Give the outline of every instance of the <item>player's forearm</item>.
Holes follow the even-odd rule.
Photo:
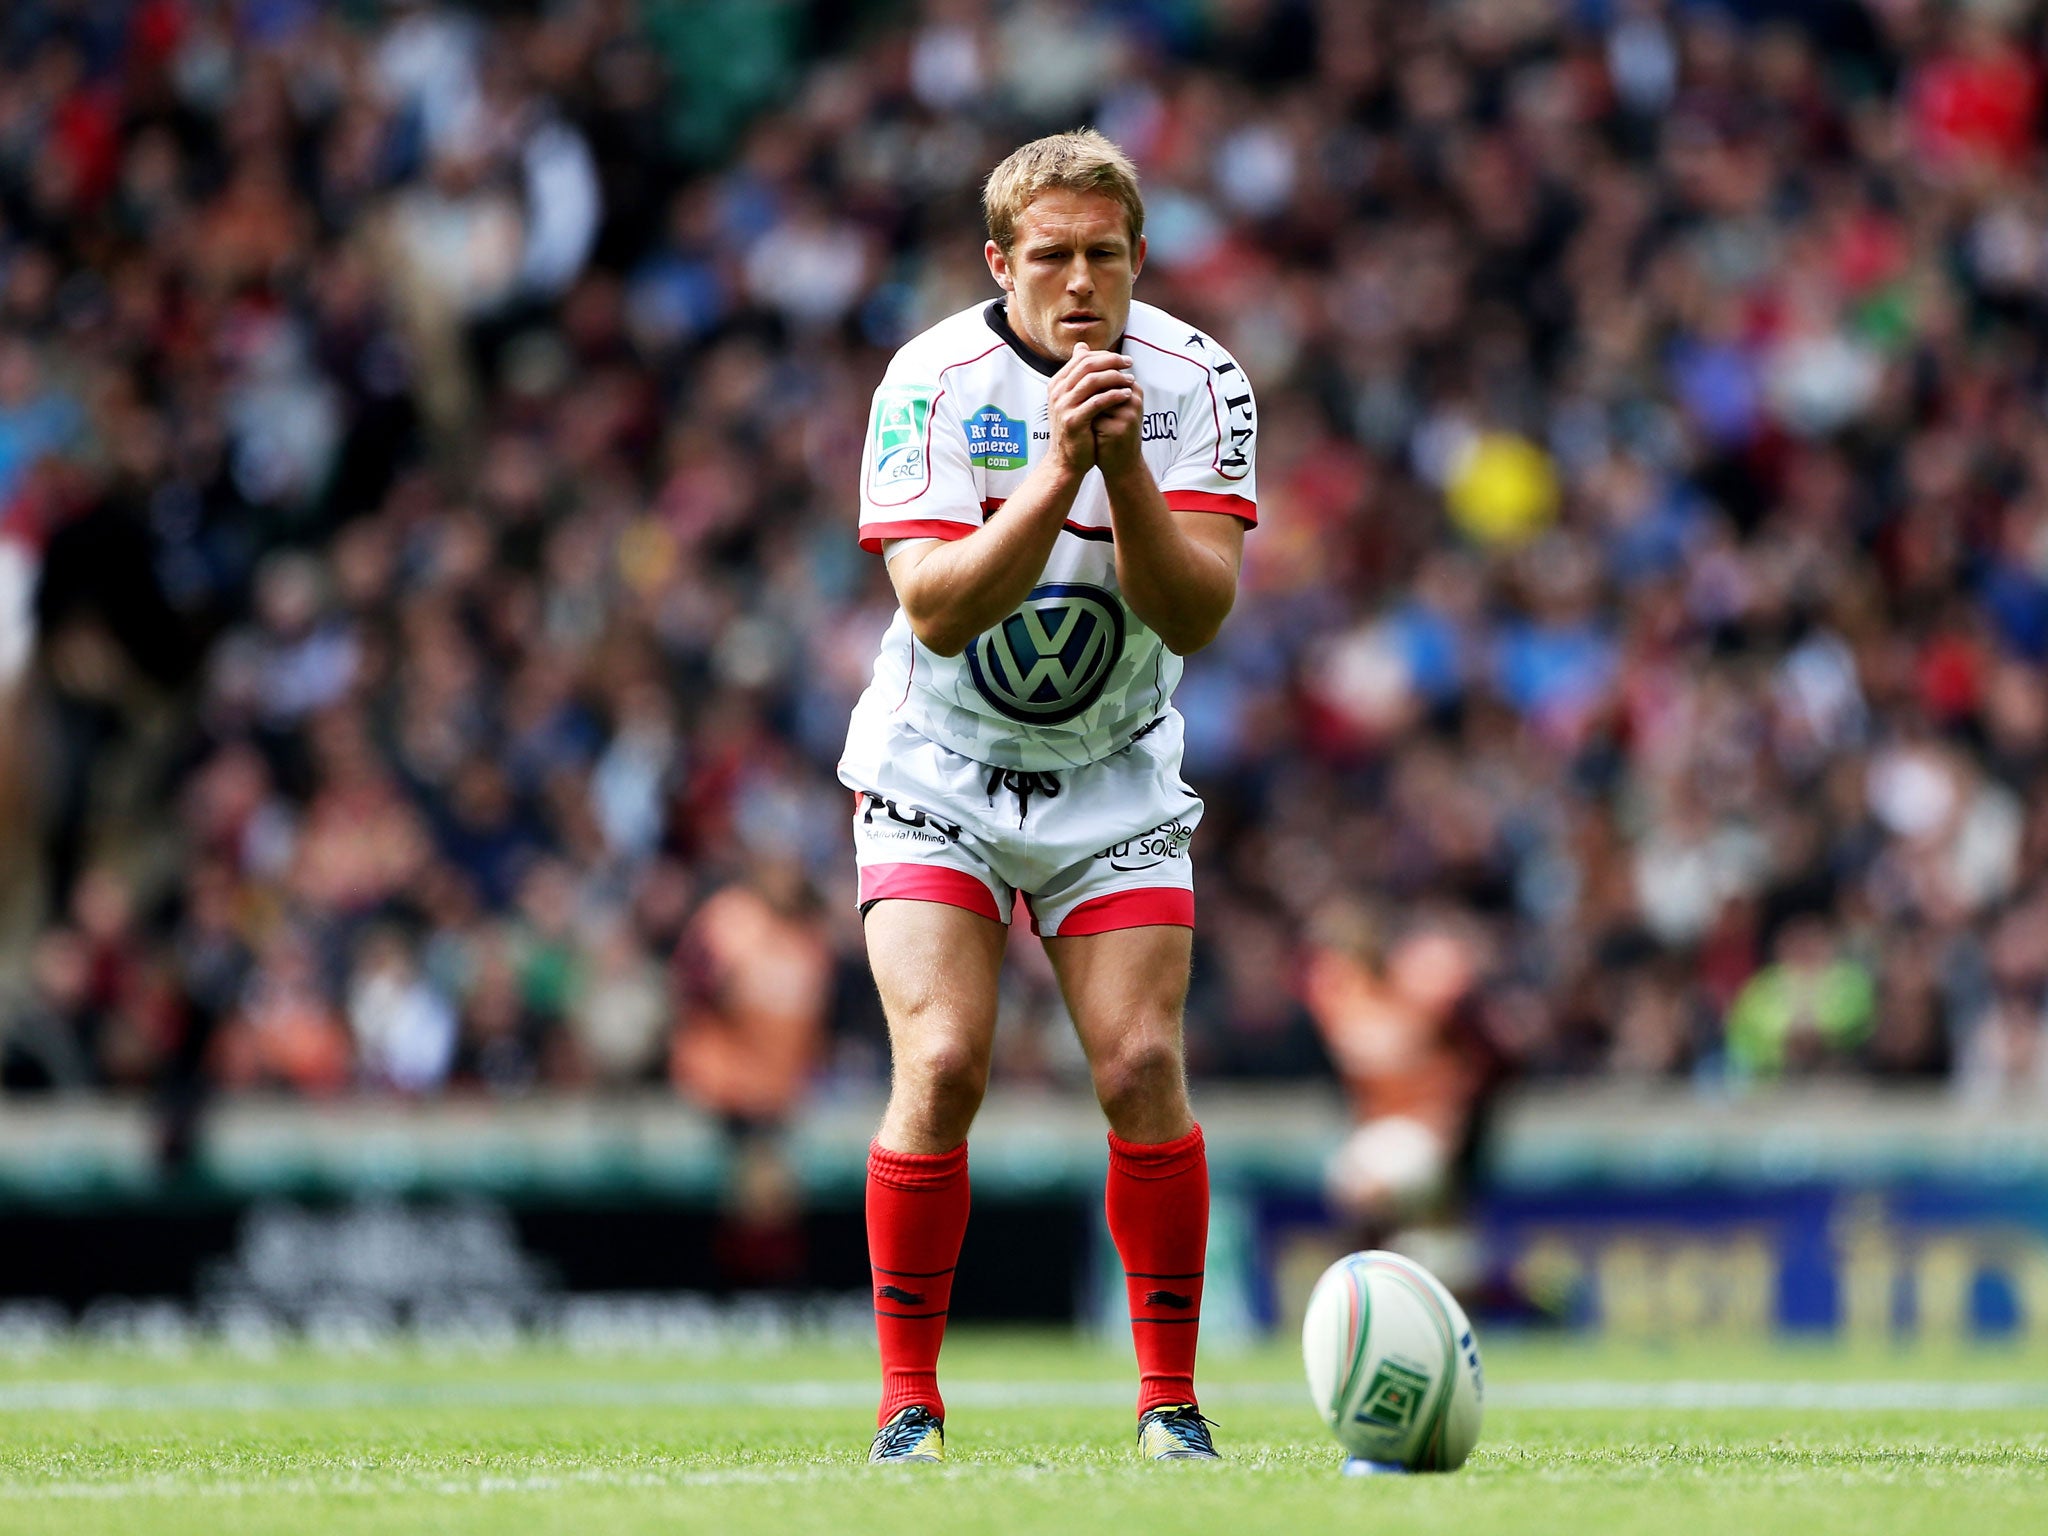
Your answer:
[[[904,612],[918,641],[940,656],[957,656],[979,634],[1005,619],[1022,604],[1045,567],[1082,479],[1048,460],[1035,471],[989,522],[969,535],[902,558],[891,571]],[[915,566],[898,569],[913,558]]]
[[[1185,532],[1143,461],[1122,473],[1105,477],[1114,525],[1118,580],[1127,606],[1176,654],[1189,655],[1215,639],[1235,600],[1237,572],[1233,563]]]

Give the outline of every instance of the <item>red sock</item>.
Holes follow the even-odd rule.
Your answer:
[[[1111,1133],[1106,1199],[1107,1222],[1125,1270],[1133,1336],[1140,1373],[1139,1415],[1163,1405],[1196,1403],[1193,1381],[1207,1239],[1209,1191],[1205,1146],[1199,1125],[1178,1140],[1154,1145],[1132,1144]]]
[[[970,1196],[966,1144],[941,1154],[901,1153],[870,1143],[866,1183],[866,1223],[883,1379],[878,1426],[906,1406],[921,1404],[943,1418],[944,1410],[936,1375],[954,1273],[969,1212]]]

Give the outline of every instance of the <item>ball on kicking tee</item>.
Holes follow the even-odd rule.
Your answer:
[[[1304,1359],[1311,1398],[1350,1460],[1346,1472],[1450,1471],[1462,1465],[1479,1436],[1484,1378],[1478,1348],[1467,1316],[1446,1288],[1420,1264],[1395,1253],[1375,1250],[1350,1254],[1328,1268],[1312,1290],[1303,1325]]]

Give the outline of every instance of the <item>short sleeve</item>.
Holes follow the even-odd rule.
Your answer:
[[[885,541],[914,538],[956,539],[981,527],[979,493],[963,432],[953,420],[952,402],[940,384],[897,379],[894,369],[874,395],[862,459],[859,538],[863,550],[879,554]]]
[[[1166,504],[1174,510],[1212,512],[1236,516],[1252,527],[1257,524],[1256,459],[1257,413],[1253,389],[1238,363],[1212,342],[1202,355],[1206,376],[1182,395],[1178,428],[1180,452],[1160,482]]]

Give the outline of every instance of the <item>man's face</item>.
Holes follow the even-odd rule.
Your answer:
[[[1141,237],[1133,247],[1124,208],[1102,193],[1053,190],[1036,197],[1017,220],[1012,248],[1007,254],[991,240],[985,250],[991,271],[1007,293],[1007,315],[1012,328],[1037,351],[1064,363],[1080,342],[1105,350],[1125,329],[1134,281],[1143,263],[1145,243]]]

